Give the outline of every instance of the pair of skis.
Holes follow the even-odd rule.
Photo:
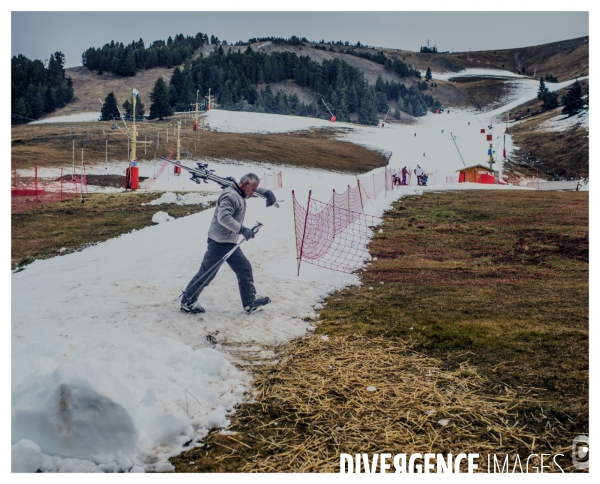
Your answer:
[[[197,168],[191,168],[174,161],[162,157],[159,159],[166,161],[187,171],[192,175],[190,179],[196,183],[199,184],[203,182],[207,184],[209,180],[215,182],[220,185],[222,189],[228,187],[232,187],[237,184],[236,180],[232,177],[221,177],[214,174],[214,170],[207,170],[208,164],[197,162]],[[266,197],[256,192],[251,196],[259,198],[266,199]],[[278,203],[277,202],[272,205],[279,209]]]

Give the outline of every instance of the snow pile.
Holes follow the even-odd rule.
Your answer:
[[[539,125],[540,129],[551,131],[564,131],[575,126],[578,126],[584,128],[589,131],[589,110],[585,110],[571,117],[567,117],[567,115],[559,115],[549,119],[543,123]]]
[[[178,194],[171,192],[166,192],[160,197],[148,203],[150,205],[172,204],[183,205],[193,205],[202,204],[205,208],[209,207],[211,201],[214,201],[218,199],[219,193],[213,194],[206,194],[194,192],[183,194]]]
[[[131,456],[134,452],[139,432],[132,416],[132,398],[128,389],[117,379],[109,375],[93,362],[70,360],[62,363],[52,372],[42,375],[34,373],[25,378],[12,394],[12,442],[28,439],[36,443],[44,453],[91,460],[103,464],[115,461],[121,456]]]
[[[156,224],[158,224],[175,220],[175,218],[169,215],[167,212],[159,211],[154,214],[152,218],[152,222]]]

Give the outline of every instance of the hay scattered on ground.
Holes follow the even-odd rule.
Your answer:
[[[444,370],[441,361],[416,353],[407,342],[379,337],[346,336],[332,337],[316,335],[288,343],[277,349],[280,362],[259,369],[255,379],[256,393],[254,402],[240,406],[230,430],[238,433],[234,435],[213,434],[205,440],[206,448],[179,457],[178,471],[191,472],[202,454],[217,468],[201,470],[233,470],[230,463],[239,461],[242,472],[339,472],[339,453],[392,453],[438,453],[455,455],[461,452],[480,454],[480,471],[487,467],[487,454],[511,454],[511,465],[517,452],[522,458],[533,453],[545,436],[531,434],[520,421],[515,408],[522,403],[508,387],[497,396],[491,396],[485,380],[465,363],[455,370]],[[221,449],[223,454],[211,456],[208,449]]]

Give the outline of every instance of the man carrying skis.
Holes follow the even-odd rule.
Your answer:
[[[208,233],[208,246],[198,273],[192,278],[182,296],[180,311],[197,314],[205,312],[204,308],[197,302],[202,284],[208,285],[215,276],[218,270],[207,278],[202,276],[207,272],[229,252],[235,247],[239,234],[247,240],[251,239],[256,235],[253,230],[242,225],[244,220],[246,209],[246,199],[251,197],[255,191],[267,198],[267,207],[275,204],[276,199],[272,191],[258,188],[259,178],[254,173],[248,173],[241,178],[240,182],[224,189],[218,199],[211,224]],[[256,296],[251,265],[239,246],[226,261],[237,276],[240,294],[244,310],[249,313],[271,301],[268,297]]]

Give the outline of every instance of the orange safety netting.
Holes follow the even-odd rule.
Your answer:
[[[16,213],[25,211],[36,207],[79,196],[83,196],[87,191],[87,183],[85,174],[81,175],[75,175],[61,176],[60,178],[40,179],[37,175],[37,165],[33,177],[20,177],[17,173],[16,168],[13,174],[13,182],[11,188],[11,213]]]

